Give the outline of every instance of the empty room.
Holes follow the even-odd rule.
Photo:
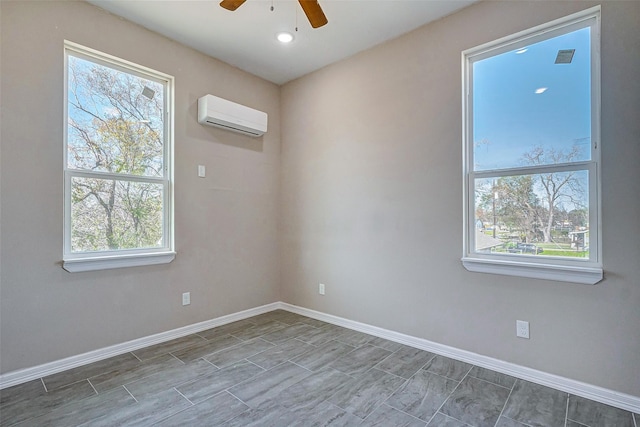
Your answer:
[[[640,1],[309,0],[135,1],[131,0],[0,1],[0,426],[255,426],[640,427]]]

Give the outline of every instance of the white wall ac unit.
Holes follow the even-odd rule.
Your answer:
[[[213,95],[206,95],[198,99],[198,121],[200,124],[213,126],[256,137],[262,136],[267,130],[268,117],[267,113],[253,109]]]

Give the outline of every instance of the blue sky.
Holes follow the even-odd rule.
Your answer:
[[[537,146],[567,150],[577,143],[584,146],[582,161],[590,158],[591,115],[590,108],[591,87],[590,82],[590,28],[585,28],[560,36],[527,46],[524,53],[509,52],[475,62],[473,66],[473,116],[474,164],[477,171],[490,169],[522,166],[522,155]],[[576,49],[571,64],[554,64],[558,50]],[[547,88],[543,93],[535,94],[538,88]]]
[[[69,66],[68,99],[68,121],[76,124],[94,139],[99,140],[94,115],[105,120],[117,118],[138,124],[141,136],[145,130],[147,125],[160,135],[164,132],[162,111],[156,108],[154,103],[142,95],[143,88],[148,87],[154,91],[153,98],[161,105],[164,97],[163,86],[159,83],[78,57],[71,54],[68,57]],[[68,155],[68,167],[72,169],[87,169],[107,172],[107,165],[96,166],[96,154],[72,126],[69,126],[68,143],[70,149]],[[162,147],[156,147],[154,159],[148,159],[154,167],[146,169],[145,173],[155,176],[162,170],[163,155]],[[116,98],[120,93],[125,99],[122,104],[129,104],[130,110],[136,109],[134,116],[115,105],[105,96],[104,91],[108,91]],[[112,78],[110,87],[99,89],[100,84],[92,84],[89,77],[94,75],[93,70],[99,74],[107,74]],[[120,144],[105,144],[101,147],[104,152],[110,153],[112,158],[118,157]],[[71,105],[79,101],[91,114]],[[126,102],[126,94],[130,94],[131,101]]]

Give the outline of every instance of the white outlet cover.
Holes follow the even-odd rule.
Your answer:
[[[525,321],[517,320],[516,323],[516,333],[517,337],[528,339],[530,338],[529,331],[529,322]]]
[[[204,178],[206,175],[206,167],[203,165],[198,165],[198,177]]]
[[[190,292],[187,292],[182,294],[182,305],[190,305]]]

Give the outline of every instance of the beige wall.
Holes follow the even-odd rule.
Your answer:
[[[1,372],[5,373],[221,316],[279,300],[278,200],[280,148],[279,87],[181,45],[82,2],[2,2],[1,91],[2,95],[1,152],[2,239],[1,282]],[[63,44],[64,38],[175,76],[175,226],[177,258],[167,265],[70,274],[61,268],[63,211],[62,139],[63,125]],[[254,139],[197,124],[197,98],[209,92],[269,113],[269,132],[262,138]],[[207,165],[207,179],[197,178],[197,164]],[[181,306],[181,293],[191,291],[191,306]]]
[[[462,266],[461,51],[592,6],[593,2],[482,2],[404,36],[285,85],[282,90],[282,259],[283,301],[400,332],[640,397],[640,186],[640,78],[640,2],[604,2],[602,9],[602,184],[605,281],[593,286],[467,272]],[[515,319],[529,320],[532,339],[524,340],[515,337]],[[318,282],[326,283],[326,296],[318,295]]]
[[[640,278],[639,201],[640,111],[639,2],[607,2],[603,4],[603,197],[605,282],[590,286],[469,273],[460,265],[462,230],[460,51],[596,4],[589,2],[484,2],[279,88],[81,2],[14,2],[1,1],[1,158],[0,373],[32,366],[279,300],[367,323],[627,393],[640,396]],[[67,39],[176,76],[176,260],[169,265],[71,274],[59,267],[62,249],[62,39]],[[196,99],[209,92],[269,112],[270,129],[265,138],[255,140],[196,124]],[[515,338],[515,319],[530,320],[532,339],[527,341]],[[180,294],[191,290],[192,306],[181,307]],[[208,178],[196,178],[196,165],[207,165]],[[325,297],[317,295],[318,281],[328,285]]]

